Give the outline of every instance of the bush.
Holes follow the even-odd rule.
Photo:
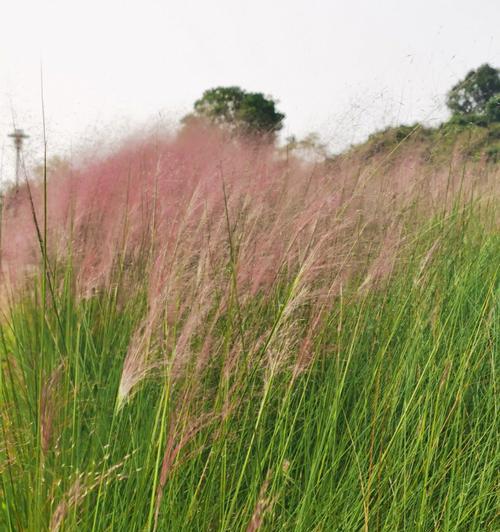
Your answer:
[[[452,125],[465,126],[473,125],[481,127],[488,127],[488,120],[486,116],[481,114],[475,113],[470,113],[468,114],[456,114],[449,120],[448,124]]]
[[[490,123],[500,122],[500,93],[490,99],[486,106],[485,113],[487,121]]]
[[[389,127],[383,130],[377,132],[369,136],[368,140],[369,150],[369,156],[376,154],[389,148],[393,148],[404,141],[410,138],[417,139],[421,139],[428,136],[432,133],[432,129],[426,128],[418,123],[410,125],[401,125],[394,127]]]

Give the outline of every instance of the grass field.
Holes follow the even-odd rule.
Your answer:
[[[437,167],[408,159],[391,164],[389,155],[361,168],[352,161],[326,166],[279,157],[271,150],[230,144],[204,131],[199,136],[125,144],[113,154],[49,176],[47,180],[6,197],[2,235],[3,285],[0,330],[0,530],[343,531],[367,530],[452,531],[498,531],[499,426],[498,422],[499,298],[498,166],[471,166],[464,160]]]

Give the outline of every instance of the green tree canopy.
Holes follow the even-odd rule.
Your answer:
[[[247,92],[236,86],[230,87],[218,87],[205,91],[200,99],[194,103],[194,113],[185,118],[186,123],[192,118],[203,118],[218,126],[225,127],[237,134],[262,137],[267,136],[274,138],[275,133],[282,128],[285,115],[276,110],[276,101],[270,97],[266,97],[261,93],[255,93]]]
[[[470,114],[474,113],[479,114],[484,113],[489,100],[500,94],[500,70],[496,68],[492,67],[488,64],[484,64],[475,70],[471,70],[464,79],[455,85],[449,92],[447,96],[447,107],[455,114]]]

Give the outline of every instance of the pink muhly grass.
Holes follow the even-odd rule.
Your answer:
[[[116,407],[120,407],[143,379],[158,367],[179,375],[192,359],[191,341],[199,333],[206,337],[197,362],[199,370],[208,363],[216,344],[207,320],[211,310],[219,317],[231,301],[242,307],[255,297],[266,294],[279,282],[300,283],[287,306],[291,314],[305,301],[313,303],[315,313],[344,286],[363,276],[362,290],[375,287],[391,275],[404,238],[401,228],[415,219],[415,202],[420,212],[435,211],[436,198],[450,198],[459,191],[465,196],[462,177],[457,172],[426,166],[420,157],[375,158],[361,162],[348,156],[323,163],[308,163],[293,157],[286,158],[274,147],[229,140],[215,130],[193,128],[174,137],[169,135],[130,139],[113,153],[75,163],[69,172],[65,167],[48,177],[48,254],[51,265],[71,260],[80,297],[85,297],[116,282],[123,301],[138,290],[147,290],[149,311],[137,331],[125,358]],[[6,195],[2,233],[1,274],[14,285],[39,270],[40,256],[27,189],[22,186],[18,193]],[[42,187],[32,181],[31,188],[35,213],[41,212],[43,201]],[[496,177],[477,166],[479,178],[473,187],[491,187]],[[297,368],[307,365],[309,345],[303,344]],[[165,326],[177,336],[160,337]]]
[[[360,180],[349,161],[335,165],[307,164],[290,157],[286,164],[272,148],[227,141],[216,132],[204,129],[202,133],[195,130],[176,137],[134,139],[124,144],[116,153],[98,158],[91,163],[80,162],[69,172],[64,168],[50,177],[48,185],[49,231],[49,253],[52,260],[65,258],[70,243],[82,290],[106,284],[116,267],[118,252],[124,252],[127,266],[141,259],[140,250],[168,250],[167,257],[176,243],[182,242],[182,254],[191,265],[210,234],[211,254],[219,259],[224,255],[227,240],[224,231],[222,181],[227,185],[230,214],[239,243],[239,254],[248,272],[240,271],[242,281],[252,278],[253,291],[265,286],[289,251],[299,252],[306,234],[297,240],[295,248],[288,246],[303,220],[310,220],[330,242],[325,248],[330,254],[340,241],[332,236],[338,224],[354,223],[361,212],[366,223],[385,224],[424,190],[425,201],[435,202],[435,195],[458,187],[456,176],[449,184],[449,175],[438,169],[431,176],[417,159],[410,163],[397,159],[389,166],[374,162],[367,164]],[[8,194],[6,198],[3,229],[2,270],[18,277],[40,262],[26,188],[22,187],[17,195]],[[36,211],[41,213],[42,189],[34,184],[31,188]],[[483,175],[483,181],[491,183],[492,176]],[[200,227],[201,218],[207,221]]]
[[[131,342],[123,365],[116,404],[118,411],[130,397],[136,386],[154,370],[161,368],[169,372],[170,378],[177,378],[192,358],[190,343],[193,336],[202,326],[212,330],[221,313],[221,309],[217,310],[209,323],[206,318],[208,313],[213,307],[213,288],[210,278],[206,273],[207,261],[199,261],[196,272],[192,272],[187,264],[183,266],[192,274],[184,283],[176,271],[177,266],[169,272],[159,271],[152,278],[153,284],[149,293],[149,310]],[[205,342],[197,362],[198,369],[202,370],[203,360],[210,356],[207,352],[209,344]],[[160,340],[164,333],[159,333],[167,325],[167,337]],[[180,284],[185,289],[182,295],[176,291]],[[169,327],[177,329],[175,338]],[[179,258],[181,265],[183,258]]]

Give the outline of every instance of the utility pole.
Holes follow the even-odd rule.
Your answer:
[[[14,139],[14,143],[16,151],[16,166],[15,181],[16,191],[19,186],[19,177],[21,157],[21,153],[24,139],[29,138],[22,129],[15,128],[13,133],[9,134],[8,136]]]

